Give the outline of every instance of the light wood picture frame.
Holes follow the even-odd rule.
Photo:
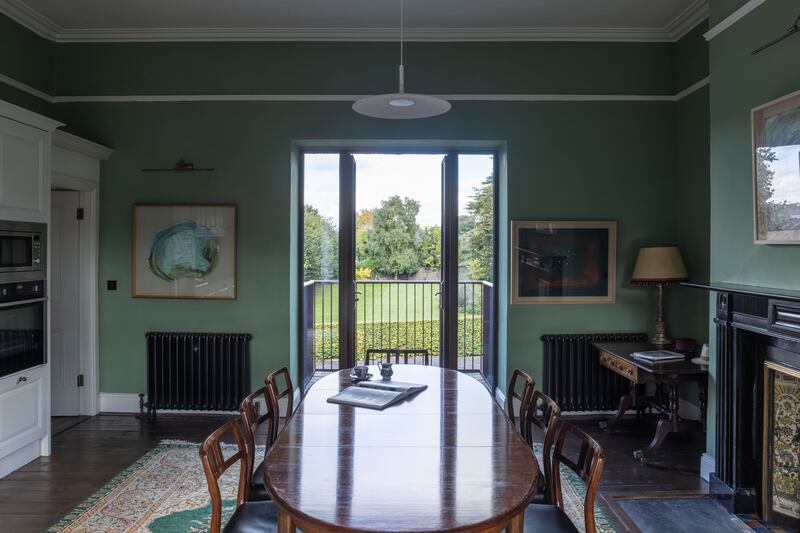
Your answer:
[[[132,244],[131,253],[132,297],[137,298],[215,300],[235,300],[237,296],[237,205],[231,204],[134,204],[132,210]]]
[[[617,222],[613,221],[512,221],[511,304],[615,304],[616,279]]]
[[[754,243],[759,244],[800,245],[800,90],[757,107],[751,111],[752,129],[752,154]]]

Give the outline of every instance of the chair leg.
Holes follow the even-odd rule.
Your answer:
[[[506,530],[507,533],[523,533],[524,525],[524,511],[519,514],[513,517],[510,522]]]
[[[277,528],[278,533],[295,533],[295,528],[291,516],[279,507],[278,511]]]

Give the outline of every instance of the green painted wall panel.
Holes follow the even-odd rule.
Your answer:
[[[56,90],[59,95],[195,94],[368,94],[397,90],[398,46],[393,43],[80,43],[57,45]],[[406,48],[407,87],[409,91],[449,94],[489,93],[672,94],[673,82],[671,68],[664,68],[673,57],[670,43],[633,44],[629,43],[546,43],[409,43]]]
[[[712,80],[710,97],[711,157],[711,280],[718,281],[796,289],[800,288],[797,266],[800,259],[800,246],[754,245],[750,109],[763,103],[800,89],[800,71],[797,67],[797,59],[800,55],[800,37],[793,37],[755,56],[749,52],[779,35],[797,17],[797,2],[792,0],[770,0],[712,40],[710,48],[710,64]],[[715,438],[713,427],[709,427],[708,450],[713,454]],[[713,14],[724,2],[714,2],[711,9]]]
[[[674,44],[674,92],[678,93],[683,90],[708,76],[709,72],[708,44],[702,34],[708,30],[708,20],[701,23]]]
[[[48,94],[52,94],[54,67],[53,62],[54,44],[28,30],[4,15],[0,14],[0,73]]]

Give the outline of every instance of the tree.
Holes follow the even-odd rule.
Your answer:
[[[422,228],[420,238],[420,250],[421,266],[433,269],[440,269],[441,265],[441,228],[438,226],[430,226]]]
[[[374,270],[379,273],[396,277],[416,273],[420,268],[421,264],[418,238],[419,228],[416,219],[420,206],[419,202],[408,198],[402,199],[398,196],[393,196],[381,202],[381,206],[373,211],[372,226],[366,231],[365,244],[365,251]]]
[[[373,211],[368,209],[363,209],[356,214],[355,224],[356,256],[356,268],[370,271],[374,268],[374,264],[371,259],[367,251],[366,242],[366,235],[373,222]]]
[[[467,228],[465,234],[464,245],[468,269],[471,279],[492,281],[493,273],[494,225],[494,199],[492,178],[488,177],[482,184],[481,188],[476,188],[474,196],[467,206],[468,216],[470,220],[468,224],[464,224]]]
[[[309,205],[304,205],[304,242],[303,257],[304,281],[317,280],[336,279],[338,275],[338,233],[334,221],[324,216],[315,208]]]

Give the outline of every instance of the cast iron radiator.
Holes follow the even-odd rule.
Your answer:
[[[150,332],[146,334],[147,354],[147,409],[150,416],[154,416],[156,409],[214,411],[238,411],[240,402],[250,391],[250,334],[213,333]],[[141,402],[142,411],[146,404]]]
[[[543,391],[554,399],[563,411],[604,411],[617,409],[620,397],[628,392],[628,384],[624,378],[600,366],[598,352],[592,343],[648,342],[646,334],[640,333],[608,333],[598,334],[543,335],[544,373]]]

